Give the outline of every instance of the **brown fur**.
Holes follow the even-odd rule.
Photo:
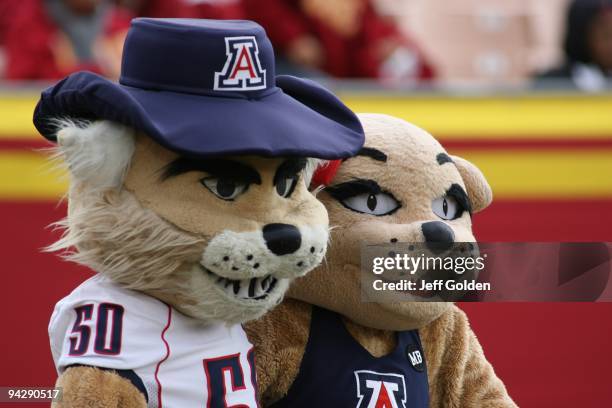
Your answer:
[[[134,387],[128,380],[121,377],[112,371],[105,371],[89,367],[70,367],[57,380],[56,387],[62,387],[62,397],[60,401],[53,403],[52,408],[79,408],[83,407],[100,408],[147,408],[147,403],[141,392]]]
[[[479,343],[474,333],[471,329],[466,314],[455,306],[445,313],[433,322],[419,330],[424,349],[428,368],[428,376],[430,387],[430,407],[512,407],[516,406],[509,396],[502,382],[495,374],[493,368],[487,360]]]
[[[440,220],[431,210],[431,201],[443,195],[452,182],[463,186],[470,197],[474,211],[482,210],[492,201],[492,193],[482,173],[470,163],[460,158],[453,158],[454,163],[439,164],[435,157],[444,151],[443,147],[423,130],[398,119],[383,115],[360,115],[366,134],[366,147],[373,147],[387,154],[388,160],[384,163],[365,157],[355,157],[344,162],[335,178],[334,183],[360,178],[376,180],[383,189],[393,193],[403,206],[393,214],[379,217],[350,211],[324,191],[318,196],[327,208],[332,226],[332,241],[327,256],[327,262],[294,283],[289,293],[294,300],[288,300],[260,320],[246,324],[247,333],[256,347],[259,388],[264,405],[278,400],[286,394],[298,373],[308,337],[312,304],[343,314],[346,327],[353,337],[374,356],[381,356],[390,352],[395,346],[395,331],[419,329],[426,358],[430,388],[430,406],[435,407],[511,407],[515,406],[485,357],[464,313],[453,304],[419,302],[361,303],[359,272],[361,242],[388,243],[393,237],[402,242],[419,242],[424,240],[420,227],[423,222]],[[453,230],[457,242],[473,241],[470,214],[464,213],[461,217],[446,222]]]

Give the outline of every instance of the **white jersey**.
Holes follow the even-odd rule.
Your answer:
[[[241,326],[219,324],[205,325],[180,313],[170,306],[150,296],[122,288],[104,277],[98,275],[84,282],[69,295],[57,303],[49,324],[49,332],[53,358],[59,374],[72,365],[82,365],[113,369],[131,380],[145,392],[149,407],[170,408],[208,407],[212,408],[238,406],[256,408],[256,384],[253,349]]]

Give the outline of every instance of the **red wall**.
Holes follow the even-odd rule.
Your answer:
[[[542,304],[508,303],[494,304],[461,304],[467,313],[489,359],[519,405],[525,407],[612,407],[611,376],[609,367],[612,363],[612,303],[556,303]],[[1,302],[3,329],[0,334],[0,348],[3,352],[0,367],[0,386],[51,386],[56,378],[49,349],[46,328],[54,304],[87,276],[88,272],[76,266],[62,261],[53,255],[41,253],[39,249],[51,242],[57,234],[44,227],[63,216],[66,207],[48,203],[0,201],[4,230],[0,237],[3,259],[2,266],[4,289]],[[482,241],[507,241],[612,240],[612,201],[554,202],[500,201],[475,218],[477,236]]]

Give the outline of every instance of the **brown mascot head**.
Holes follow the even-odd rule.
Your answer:
[[[316,161],[305,158],[266,158],[255,156],[229,156],[206,159],[193,159],[168,150],[143,134],[111,121],[77,122],[63,121],[57,134],[58,153],[67,165],[70,175],[69,212],[64,224],[67,234],[50,249],[70,251],[68,257],[106,276],[125,287],[145,292],[169,303],[185,314],[206,322],[216,321],[239,322],[256,318],[280,301],[291,279],[303,275],[319,263],[325,253],[328,237],[328,226],[325,208],[307,189],[306,181]]]
[[[439,317],[451,303],[426,302],[363,303],[360,294],[360,251],[362,243],[376,244],[402,242],[470,242],[475,240],[472,231],[472,214],[486,208],[492,200],[492,192],[482,173],[472,164],[461,158],[448,155],[439,143],[427,132],[400,119],[380,114],[360,114],[360,118],[366,134],[365,146],[358,155],[343,162],[329,185],[317,195],[327,208],[332,228],[331,243],[325,263],[305,277],[297,280],[290,290],[291,297],[335,311],[364,326],[389,330],[407,330],[420,327]]]

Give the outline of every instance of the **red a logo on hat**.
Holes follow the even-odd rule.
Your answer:
[[[259,52],[257,43],[255,37],[251,36],[245,36],[241,37],[225,37],[227,59],[221,72],[215,72],[214,90],[231,91],[238,91],[266,89],[266,70],[262,68],[259,59]]]

